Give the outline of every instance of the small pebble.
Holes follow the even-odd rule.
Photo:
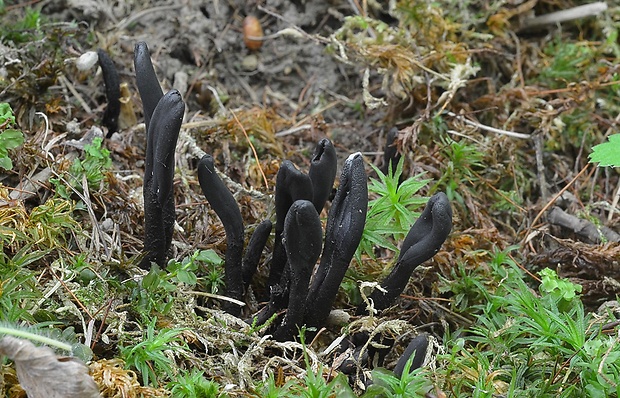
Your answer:
[[[257,69],[258,67],[258,58],[255,54],[250,54],[243,58],[242,63],[242,68],[246,71],[253,71]]]

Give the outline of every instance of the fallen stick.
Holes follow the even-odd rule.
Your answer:
[[[620,234],[619,234],[607,227],[603,226],[599,228],[592,222],[574,216],[567,213],[559,207],[553,207],[548,214],[547,218],[550,223],[556,225],[572,230],[576,234],[585,238],[592,242],[601,243],[603,238],[610,242],[620,242]]]
[[[521,30],[533,29],[541,27],[541,26],[554,24],[585,18],[591,16],[595,16],[607,10],[608,7],[606,2],[596,2],[593,3],[575,7],[569,9],[542,15],[537,17],[529,18],[524,21],[524,25]]]

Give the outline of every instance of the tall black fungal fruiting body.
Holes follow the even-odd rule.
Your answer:
[[[281,240],[286,216],[291,205],[297,200],[307,200],[311,201],[313,197],[312,184],[308,175],[297,169],[292,162],[285,160],[281,165],[276,178],[275,199],[276,216],[275,235],[275,239],[273,253],[268,280],[268,284],[270,287],[279,283],[286,264],[286,254]]]
[[[427,334],[423,333],[413,338],[399,359],[394,369],[394,373],[399,379],[402,375],[407,361],[414,355],[409,371],[410,372],[420,367],[424,364],[429,342],[429,338]]]
[[[319,141],[316,147],[312,158],[308,174],[312,184],[313,192],[313,197],[312,201],[315,207],[316,211],[320,214],[324,206],[332,191],[337,169],[337,156],[333,145],[329,139],[324,138]]]
[[[121,108],[120,97],[120,78],[113,61],[103,49],[98,49],[98,62],[101,68],[106,92],[107,105],[102,119],[102,123],[108,130],[106,137],[109,138],[112,134],[118,130],[118,122]]]
[[[392,127],[389,131],[386,137],[386,141],[384,151],[384,157],[382,166],[381,170],[384,174],[388,174],[389,169],[391,168],[391,172],[394,173],[400,160],[401,156],[398,152],[396,140],[397,140],[399,131],[396,127]]]
[[[213,159],[210,155],[206,155],[198,162],[198,177],[203,193],[225,228],[227,244],[225,259],[225,271],[226,295],[237,300],[243,300],[244,290],[243,285],[242,260],[244,237],[244,227],[242,217],[237,203],[231,193],[217,174],[214,167]],[[237,304],[226,302],[223,307],[228,313],[238,316],[241,309]]]
[[[328,216],[325,237],[325,242],[320,264],[313,278],[307,301],[306,314],[304,320],[308,326],[321,326],[327,318],[347,269],[360,241],[365,224],[368,204],[367,176],[364,168],[363,159],[360,153],[352,154],[346,161],[340,179],[340,185],[337,191]]]
[[[244,287],[247,290],[256,271],[259,263],[262,252],[265,246],[272,228],[272,223],[268,219],[261,222],[254,231],[248,243],[242,263],[242,272]]]
[[[153,112],[159,101],[164,95],[156,75],[152,63],[148,47],[145,42],[139,42],[135,45],[134,52],[134,66],[136,75],[138,90],[142,101],[146,128],[147,133]],[[147,160],[147,168],[148,166],[148,158]]]
[[[297,200],[290,208],[286,217],[283,235],[283,243],[285,247],[290,267],[290,289],[287,313],[281,324],[275,331],[273,336],[275,340],[282,341],[290,340],[297,333],[297,329],[302,325],[306,305],[306,298],[308,290],[308,286],[314,265],[321,252],[322,232],[321,222],[312,202],[304,200]]]
[[[375,309],[382,310],[392,305],[405,288],[411,275],[416,267],[434,256],[447,238],[452,227],[452,212],[450,204],[446,195],[440,192],[430,198],[423,212],[414,224],[403,242],[400,254],[395,265],[388,276],[381,282],[381,286],[386,292],[377,289],[371,294],[370,298],[374,304]],[[367,310],[362,304],[358,309],[358,313],[363,313]]]
[[[175,158],[175,150],[185,109],[185,105],[180,94],[177,90],[172,90],[162,97],[153,111],[147,135],[146,159],[152,159],[145,169],[143,191],[145,211],[145,233],[144,244],[145,256],[140,264],[140,268],[149,269],[153,261],[163,268],[165,264],[167,253],[171,245],[173,228],[176,219],[173,192],[173,185]]]

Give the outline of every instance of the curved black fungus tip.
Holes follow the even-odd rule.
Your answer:
[[[102,71],[106,94],[107,104],[102,120],[102,124],[109,130],[105,138],[111,137],[114,132],[117,132],[118,128],[118,122],[121,108],[120,97],[120,79],[119,74],[113,61],[103,49],[97,49],[98,61]]]
[[[174,88],[161,98],[153,113],[152,120],[148,133],[147,150],[153,157],[153,168],[152,172],[153,186],[157,187],[157,195],[160,203],[164,203],[167,199],[167,197],[172,195],[172,189],[174,173],[175,155],[175,150],[185,109],[185,105],[179,92]]]
[[[312,184],[313,192],[313,197],[312,201],[315,207],[316,211],[320,214],[324,206],[332,191],[337,169],[337,156],[333,145],[329,139],[324,138],[319,141],[316,147],[312,158],[308,174]]]
[[[388,174],[388,170],[392,169],[391,170],[392,173],[395,173],[398,163],[400,160],[401,156],[398,152],[396,141],[398,137],[399,131],[396,127],[392,127],[389,131],[386,137],[386,142],[384,150],[384,157],[382,166],[381,170],[384,174]]]
[[[283,241],[290,266],[290,291],[287,312],[282,323],[273,334],[274,339],[278,341],[290,340],[296,333],[298,328],[302,325],[306,304],[306,298],[308,290],[308,286],[314,265],[321,252],[322,231],[321,222],[312,202],[305,200],[298,200],[293,203],[286,216],[283,237]]]
[[[434,256],[448,236],[452,227],[452,212],[448,197],[441,191],[430,198],[423,212],[413,225],[404,241],[396,264],[386,278],[382,281],[381,285],[387,292],[383,292],[376,288],[369,298],[373,301],[375,309],[382,310],[392,305],[405,288],[411,275],[416,267]],[[358,309],[358,314],[366,312],[365,306],[361,305]]]
[[[267,219],[261,222],[254,231],[248,243],[242,263],[242,271],[244,287],[247,290],[256,271],[260,260],[261,255],[270,234],[272,227],[271,221]]]
[[[198,162],[198,177],[203,193],[225,228],[227,243],[225,259],[225,271],[226,295],[237,300],[243,300],[244,291],[243,287],[242,264],[244,229],[242,218],[238,205],[232,194],[217,174],[214,167],[213,159],[210,155],[206,155]],[[239,315],[241,310],[240,306],[227,302],[223,306],[224,310],[234,315]]]
[[[274,247],[268,280],[268,286],[273,286],[279,283],[283,273],[286,263],[286,254],[281,240],[284,227],[284,222],[289,209],[296,200],[307,200],[311,201],[313,196],[312,189],[312,184],[308,175],[297,169],[292,162],[285,160],[281,165],[276,178],[275,198],[276,218]]]
[[[393,371],[396,376],[400,378],[404,370],[407,361],[414,355],[409,371],[410,372],[421,367],[424,363],[429,343],[428,335],[424,333],[417,336],[413,339],[411,341],[399,359]]]
[[[143,190],[145,213],[145,226],[144,249],[146,253],[139,266],[145,269],[150,269],[151,263],[155,262],[161,267],[165,266],[166,255],[171,245],[174,223],[176,219],[173,192],[174,164],[176,146],[185,108],[185,104],[177,90],[172,90],[162,97],[153,113],[153,121],[150,126],[147,143],[146,156],[155,160],[150,170],[145,172]]]
[[[150,122],[153,112],[159,101],[163,96],[163,92],[160,85],[154,70],[150,56],[150,52],[146,43],[141,41],[136,44],[134,50],[134,65],[138,89],[143,104],[143,108],[146,130],[148,132]]]
[[[352,154],[346,161],[340,179],[340,184],[330,210],[326,227],[325,242],[320,264],[313,278],[308,297],[308,304],[304,321],[310,326],[318,326],[324,323],[328,316],[340,285],[361,238],[365,224],[368,204],[367,176],[364,168],[363,159],[360,153]]]

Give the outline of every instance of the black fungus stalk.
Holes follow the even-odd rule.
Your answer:
[[[393,175],[397,168],[397,166],[400,160],[401,156],[398,152],[397,144],[397,140],[399,132],[396,127],[392,127],[389,131],[386,137],[386,142],[384,150],[384,156],[383,163],[381,169],[382,172],[387,175],[390,169]]]
[[[213,159],[210,155],[206,155],[198,162],[198,177],[203,193],[225,228],[227,244],[225,259],[225,271],[226,295],[237,300],[243,300],[244,295],[242,265],[242,260],[244,237],[244,226],[239,208],[232,194],[217,174],[214,167]],[[241,309],[237,304],[226,302],[223,307],[228,313],[238,316]]]
[[[304,319],[309,326],[321,326],[327,318],[347,269],[361,239],[366,219],[368,201],[367,178],[361,154],[357,153],[350,156],[346,161],[340,179],[340,185],[333,201],[328,217],[325,236],[325,243],[320,264],[313,278],[307,301],[308,305]]]
[[[283,235],[283,241],[290,267],[290,291],[287,312],[282,323],[275,331],[273,336],[276,341],[285,341],[293,338],[303,321],[306,305],[306,298],[308,290],[308,286],[314,265],[321,252],[322,233],[321,222],[312,202],[305,200],[297,200],[290,208],[286,217]]]
[[[144,244],[145,256],[140,264],[141,268],[150,269],[152,261],[156,263],[161,267],[165,266],[166,257],[171,245],[173,228],[176,219],[173,192],[173,183],[176,145],[185,109],[185,105],[180,94],[177,90],[172,90],[162,97],[153,112],[152,119],[147,136],[147,143],[146,156],[153,159],[151,169],[145,171],[143,191],[145,211],[145,233]]]
[[[313,197],[312,201],[315,207],[316,211],[320,214],[327,200],[332,192],[334,182],[337,170],[337,156],[333,145],[329,139],[325,138],[320,140],[315,149],[311,162],[308,174],[312,183],[313,193]]]
[[[394,369],[394,373],[399,379],[402,375],[406,364],[413,355],[413,358],[408,372],[410,372],[423,366],[427,353],[429,342],[429,338],[427,334],[423,333],[413,338],[399,359]]]
[[[119,74],[113,61],[103,49],[98,49],[98,62],[101,68],[104,82],[107,102],[107,105],[102,119],[102,123],[108,130],[106,137],[107,138],[111,137],[113,133],[117,132],[118,128],[118,122],[121,108],[120,95],[120,79]]]
[[[446,195],[440,192],[430,198],[423,212],[414,224],[403,242],[400,254],[395,265],[388,276],[382,281],[381,286],[386,292],[376,289],[370,296],[376,310],[382,310],[392,305],[403,291],[416,267],[434,256],[447,238],[452,227],[452,212],[449,201]],[[366,312],[366,308],[364,304],[357,309],[359,314]]]
[[[134,52],[134,65],[136,76],[138,90],[143,104],[143,108],[146,130],[148,132],[151,117],[156,106],[163,95],[163,93],[152,64],[148,47],[145,42],[139,42],[135,45]],[[147,165],[148,168],[148,160]]]
[[[281,241],[286,216],[291,205],[297,200],[307,200],[311,201],[313,197],[312,188],[312,184],[308,175],[298,170],[291,161],[285,160],[281,165],[276,178],[275,199],[276,216],[275,233],[275,239],[273,253],[268,280],[268,286],[274,286],[280,282],[286,263],[286,254]]]
[[[254,231],[246,248],[245,254],[242,263],[242,271],[244,287],[247,290],[256,271],[260,260],[261,255],[270,234],[272,227],[271,221],[267,219],[259,224]]]

